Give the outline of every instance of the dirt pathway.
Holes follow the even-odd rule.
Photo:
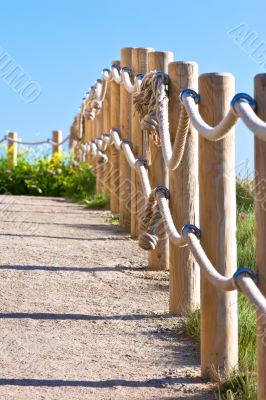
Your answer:
[[[61,199],[0,196],[0,230],[1,252],[0,275],[0,328],[1,332],[0,371],[0,400],[64,400],[183,399],[213,399],[207,392],[209,386],[200,380],[197,346],[180,335],[180,321],[167,314],[168,288],[167,273],[145,271],[146,255],[128,235],[115,231],[115,227],[105,223],[108,213],[88,210],[79,205],[69,203]]]

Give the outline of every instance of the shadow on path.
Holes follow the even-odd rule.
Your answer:
[[[34,313],[13,312],[9,313],[0,313],[0,319],[23,319],[46,320],[76,320],[93,321],[100,320],[98,321],[115,320],[119,320],[130,321],[150,319],[171,318],[171,315],[165,314],[134,314],[103,316],[105,315],[98,315],[76,314],[71,314],[65,313],[67,314],[45,313]]]
[[[64,380],[30,379],[0,379],[0,385],[28,386],[34,386],[41,387],[45,386],[52,387],[80,387],[103,388],[108,388],[117,386],[130,387],[152,387],[163,388],[165,384],[172,385],[180,383],[193,383],[195,384],[202,383],[202,380],[198,377],[188,378],[190,379],[180,377],[178,378],[163,378],[153,379],[145,381],[136,381],[121,379],[101,380],[97,381],[69,380]]]
[[[36,265],[38,266],[32,265],[1,265],[0,267],[0,271],[3,270],[7,270],[30,271],[40,271],[55,272],[59,271],[68,272],[91,272],[89,273],[98,272],[120,272],[132,270],[143,270],[144,268],[133,268],[121,266],[109,267],[73,267],[51,266],[42,266]]]

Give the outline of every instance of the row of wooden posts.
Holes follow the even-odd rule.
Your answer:
[[[9,132],[7,135],[7,150],[8,164],[11,166],[15,166],[17,163],[18,147],[20,140],[19,140],[17,132]],[[52,156],[56,154],[62,154],[62,145],[60,144],[62,141],[62,131],[58,130],[54,130],[53,132],[52,130],[52,137],[51,139],[53,143],[52,146]]]
[[[161,148],[148,133],[142,131],[138,115],[133,109],[132,97],[123,86],[112,81],[108,86],[106,97],[101,110],[94,120],[84,117],[84,133],[81,141],[85,143],[109,132],[111,128],[118,128],[122,139],[130,140],[135,157],[144,157],[147,161],[147,165],[151,187],[166,185],[170,190],[170,209],[175,226],[179,232],[184,224],[191,223],[201,227],[202,233],[201,243],[209,258],[221,274],[230,276],[236,271],[236,210],[234,140],[234,130],[222,140],[214,142],[201,138],[193,128],[190,129],[182,162],[176,170],[169,172],[164,163]],[[180,249],[163,237],[156,249],[148,253],[148,268],[152,270],[169,269],[170,289],[169,302],[170,313],[179,315],[200,305],[201,311],[201,362],[203,375],[210,375],[212,367],[222,373],[236,366],[238,362],[237,329],[237,293],[217,291],[201,274],[187,246]],[[215,125],[220,121],[228,110],[235,90],[234,76],[226,73],[211,73],[198,76],[198,65],[194,62],[173,62],[173,53],[157,51],[147,48],[121,48],[121,59],[111,62],[131,69],[133,75],[139,73],[145,74],[154,70],[166,72],[169,76],[169,116],[170,132],[172,143],[175,137],[180,109],[179,94],[182,89],[192,88],[200,93],[200,113],[208,124]],[[142,192],[136,171],[131,169],[122,151],[118,152],[113,145],[107,151],[109,162],[103,166],[97,165],[96,160],[89,156],[87,160],[95,167],[97,179],[97,191],[110,197],[110,206],[112,214],[119,214],[120,225],[130,227],[132,239],[138,237],[138,208],[142,201],[138,194]]]

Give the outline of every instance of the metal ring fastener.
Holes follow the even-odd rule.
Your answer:
[[[147,163],[148,165],[147,159],[146,159],[143,157],[139,157],[137,158],[136,159],[136,164],[144,165],[144,167],[147,167]]]
[[[238,277],[243,274],[247,276],[250,276],[251,278],[255,283],[256,284],[258,284],[258,276],[254,271],[249,268],[245,267],[239,267],[235,272],[233,275],[233,279],[236,287],[238,287],[237,282]]]
[[[231,107],[236,114],[235,107],[236,102],[244,102],[248,103],[251,107],[251,108],[255,109],[256,107],[256,102],[249,94],[245,93],[239,93],[235,95],[231,101]]]
[[[117,64],[112,64],[111,67],[112,68],[118,69],[120,72],[121,67]]]
[[[129,67],[123,67],[122,70],[123,72],[127,72],[129,75],[133,72],[132,71]]]
[[[183,234],[188,233],[192,233],[199,239],[201,239],[201,230],[196,226],[192,224],[187,224],[185,225],[184,225],[181,231],[181,235],[183,236]]]
[[[129,144],[127,145],[131,146],[131,142],[130,141],[126,139],[122,139],[121,141],[121,145],[124,144]]]
[[[165,72],[161,71],[157,71],[155,75],[157,77],[161,77],[163,79],[163,83],[166,84],[168,84],[169,78],[167,74]]]
[[[179,98],[181,103],[183,102],[183,97],[184,95],[189,96],[193,98],[196,104],[198,104],[200,100],[200,96],[197,92],[192,89],[185,89],[180,92]]]
[[[168,188],[164,185],[159,185],[155,187],[154,190],[155,193],[160,192],[162,192],[165,196],[166,199],[169,199],[170,197],[170,192]]]

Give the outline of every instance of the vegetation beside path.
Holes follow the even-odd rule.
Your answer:
[[[81,203],[93,208],[106,208],[108,205],[108,200],[101,195],[96,195],[96,179],[94,174],[90,165],[86,163],[80,163],[73,168],[72,165],[72,157],[65,154],[61,156],[55,155],[54,157],[48,156],[40,157],[39,152],[23,151],[19,153],[16,166],[10,166],[7,158],[4,154],[0,159],[0,194],[25,195],[40,196],[63,197],[71,199],[73,201]]]
[[[217,395],[217,399],[222,400],[256,400],[256,315],[253,308],[240,292],[238,298],[239,337],[239,370],[234,372],[224,380],[220,382]],[[237,242],[238,266],[243,266],[255,269],[255,236],[254,215],[253,182],[249,180],[238,178],[236,187],[237,191]],[[200,313],[197,309],[195,312],[189,312],[185,319],[183,327],[187,335],[195,339],[199,340],[200,336]]]

